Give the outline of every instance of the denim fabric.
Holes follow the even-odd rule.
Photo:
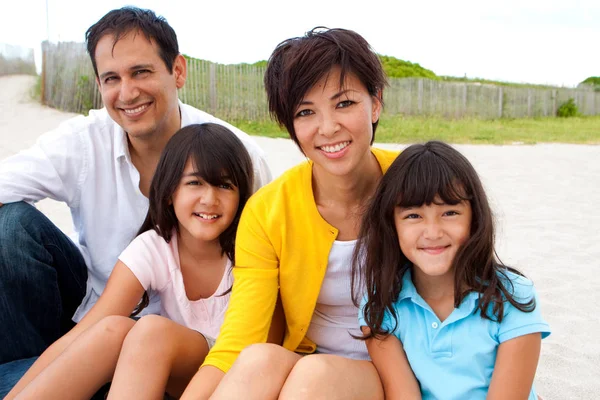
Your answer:
[[[26,203],[20,202],[3,205],[0,209],[0,310],[0,365],[20,360],[10,368],[11,376],[17,374],[20,367],[26,364],[27,359],[40,355],[48,346],[65,333],[74,325],[71,318],[86,293],[87,267],[77,246],[48,219],[34,207]]]
[[[18,360],[3,364],[0,365],[0,399],[4,398],[13,387],[30,367],[37,359],[36,357],[26,359]]]

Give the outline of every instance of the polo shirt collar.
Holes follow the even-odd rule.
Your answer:
[[[479,293],[471,291],[465,296],[459,307],[454,309],[450,316],[444,321],[444,324],[448,324],[471,315],[475,310],[478,304],[479,297]],[[411,299],[413,303],[420,305],[422,307],[430,309],[429,305],[424,300],[418,293],[412,279],[411,269],[409,267],[402,277],[402,288],[398,297],[398,302],[399,302],[405,299]]]

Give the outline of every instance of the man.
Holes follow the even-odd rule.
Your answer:
[[[87,45],[105,108],[71,119],[40,138],[36,145],[0,163],[0,349],[0,397],[4,396],[45,348],[72,327],[72,321],[79,321],[97,300],[120,253],[135,236],[147,212],[149,186],[162,149],[173,134],[182,127],[193,123],[214,122],[227,126],[242,140],[252,158],[255,176],[255,190],[269,181],[271,176],[262,151],[245,133],[208,114],[178,101],[177,91],[186,81],[186,61],[179,52],[176,34],[164,19],[147,10],[126,7],[109,12],[86,31]],[[42,214],[28,203],[47,197],[65,202],[70,207],[76,232],[72,240],[67,237]]]

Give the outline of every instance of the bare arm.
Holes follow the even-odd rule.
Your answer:
[[[366,345],[373,363],[379,374],[384,390],[385,398],[389,400],[404,399],[421,399],[421,394],[418,382],[411,368],[405,353],[401,341],[395,336],[391,334],[382,339],[371,338],[366,341]],[[363,333],[368,333],[370,328],[362,326]]]
[[[512,399],[528,399],[531,390],[539,358],[541,346],[541,333],[533,333],[526,335],[520,336],[502,343],[499,346],[491,382],[487,398],[489,400]]]
[[[144,289],[138,280],[128,267],[118,260],[110,276],[105,289],[98,301],[79,323],[63,336],[51,345],[37,360],[7,396],[6,399],[12,399],[46,367],[56,359],[70,344],[74,342],[81,333],[105,317],[113,315],[119,315],[126,316],[130,315],[144,293]]]

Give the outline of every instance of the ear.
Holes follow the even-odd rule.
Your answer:
[[[378,122],[382,108],[382,90],[379,90],[376,96],[371,96],[373,97],[372,114],[372,123]]]
[[[175,77],[176,86],[179,89],[183,87],[186,81],[187,77],[187,64],[186,59],[180,54],[174,59],[173,69],[173,73]]]

